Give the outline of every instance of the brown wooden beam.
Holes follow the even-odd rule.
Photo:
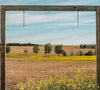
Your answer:
[[[24,11],[22,10],[27,11],[96,11],[96,6],[65,6],[51,5],[5,5],[6,12],[7,11]]]
[[[97,58],[97,83],[99,87],[100,85],[100,6],[97,7],[96,16],[96,42],[97,48],[96,46],[97,56],[96,54]]]
[[[0,90],[1,90],[1,38],[0,40]],[[1,37],[1,5],[0,7],[0,39]]]
[[[5,29],[6,25],[5,23],[6,17],[5,6],[1,6],[1,90],[5,90],[5,58],[6,50],[5,52],[6,39],[6,33]]]

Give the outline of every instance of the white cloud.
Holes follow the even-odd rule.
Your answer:
[[[79,22],[79,25],[76,23],[69,23],[65,24],[53,24],[56,25],[68,26],[85,26],[96,25],[94,24],[85,24],[87,23],[81,24]]]
[[[99,3],[95,0],[47,0],[39,4],[45,5],[43,4],[50,5],[90,5],[91,3],[94,4]]]
[[[61,23],[57,24],[51,24],[54,25],[60,25],[71,26],[76,26],[78,24],[76,23]]]
[[[86,25],[84,26],[89,25],[96,25],[96,20],[93,20],[89,19],[87,20],[81,20],[79,23],[79,25],[83,26]],[[77,26],[77,21],[76,23],[74,22],[72,23],[65,23],[53,24],[51,25],[58,25],[71,26]]]
[[[96,23],[96,20],[82,20],[82,23]]]
[[[57,0],[54,4],[54,2],[50,2],[50,5],[52,3],[54,5],[85,5],[93,3],[97,3],[97,1],[93,0],[64,0],[62,1],[58,1],[57,3]]]
[[[67,25],[72,26],[70,25],[74,26],[77,25],[77,13],[76,12],[72,13],[74,12],[63,12],[54,14],[50,14],[50,12],[47,14],[35,14],[25,13],[25,23],[27,24],[38,23],[42,23],[57,22],[62,22],[58,24],[53,24],[56,25]],[[94,15],[95,16],[93,11],[93,13],[87,12],[80,12],[80,16],[79,19],[80,25],[84,25],[89,24],[87,25],[91,24],[95,25],[95,21],[96,22]],[[18,13],[20,12],[16,13],[11,13],[13,12],[9,13],[8,12],[6,19],[7,17],[7,24],[18,24],[19,25],[23,23],[23,13]]]
[[[46,23],[50,22],[63,21],[70,21],[74,19],[75,19],[75,17],[74,13],[63,13],[48,15],[50,14],[38,14],[40,15],[36,14],[38,15],[34,14],[30,14],[26,13],[25,16],[25,20],[27,24],[36,23]],[[23,13],[13,13],[11,14],[7,14],[7,18],[6,16],[7,20],[7,24],[22,24],[23,22]]]

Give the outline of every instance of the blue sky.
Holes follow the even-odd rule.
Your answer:
[[[77,12],[57,11],[29,11],[25,12],[25,27],[23,27],[23,12],[19,11],[21,12],[7,12],[6,17],[6,31],[7,29],[6,36],[7,36],[6,41],[8,43],[14,43],[12,42],[19,43],[28,43],[28,42],[32,43],[43,44],[47,43],[56,44],[72,45],[89,44],[95,44],[96,42],[96,24],[95,17],[96,19],[95,12],[79,12],[79,27],[77,24]],[[100,1],[100,0],[15,0],[0,0],[0,4],[3,5],[41,5],[99,5]]]

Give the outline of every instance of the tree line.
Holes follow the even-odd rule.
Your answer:
[[[57,55],[58,53],[58,57],[60,54],[63,54],[63,56],[67,56],[66,50],[65,52],[62,48],[62,45],[57,45],[56,47],[55,45],[55,50],[54,50]],[[49,43],[47,44],[45,44],[44,47],[44,53],[49,55],[50,54],[52,49],[52,45]],[[39,45],[35,45],[33,48],[33,53],[37,54],[40,49],[39,50]]]
[[[67,56],[67,52],[62,49],[62,45],[56,45],[54,51],[57,55],[58,53],[58,57],[61,53],[63,56]],[[49,43],[48,43],[44,45],[44,53],[49,55],[51,53],[52,49],[52,45]],[[83,53],[83,51],[80,51],[80,56],[82,56],[87,55],[85,56],[89,55],[88,56],[96,55],[96,49],[95,52],[89,51],[87,53]],[[34,52],[36,56],[37,55],[40,49],[39,48],[40,45],[36,44],[33,46],[33,54]],[[10,47],[8,45],[6,48],[6,53],[9,53],[10,51]],[[27,53],[28,51],[28,49],[24,49],[24,53]],[[73,51],[71,51],[71,56],[73,56]],[[85,47],[84,44],[83,46]]]
[[[6,46],[34,46],[39,44],[37,44],[25,43],[24,44],[18,43],[7,43]]]
[[[58,57],[61,53],[63,56],[67,56],[67,52],[62,49],[62,45],[57,45],[56,47],[55,45],[55,50],[54,50],[57,55],[58,53]],[[95,52],[94,52],[90,50],[86,53],[82,53],[84,52],[80,50],[80,56],[85,56],[83,55],[87,56],[91,56],[96,55],[96,51],[96,50],[95,51]],[[51,44],[46,44],[44,47],[45,54],[49,53],[48,54],[48,56],[50,52],[51,54],[52,46]],[[35,45],[37,46],[34,46],[33,51],[33,53],[37,54],[39,50],[39,45]],[[83,47],[88,48],[90,48],[95,49],[95,47],[94,48],[95,45],[83,45]],[[71,56],[73,56],[73,51],[71,51]]]
[[[55,45],[55,50],[54,50],[57,55],[58,53],[58,57],[60,54],[63,54],[63,56],[67,56],[66,50],[65,52],[62,48],[62,45],[57,45],[56,47]],[[49,43],[48,43],[44,45],[44,53],[49,55],[50,54],[52,49],[52,45]],[[36,44],[33,46],[33,54],[34,52],[36,56],[37,54],[38,53],[40,49],[39,48],[40,45]],[[9,53],[10,51],[10,47],[8,45],[6,48],[6,53]],[[24,52],[27,53],[28,51],[28,49],[24,49]]]
[[[80,47],[80,48],[84,49],[87,48],[92,49],[96,49],[96,45],[95,44],[93,45],[89,45],[83,44],[85,45],[81,44]]]
[[[38,44],[26,43],[22,44],[20,43],[7,43],[6,46],[33,46],[37,45],[42,46]],[[85,45],[81,44],[80,47],[81,48],[85,49],[86,48],[92,49],[96,49],[96,45],[95,44],[93,45],[89,45],[83,44]]]

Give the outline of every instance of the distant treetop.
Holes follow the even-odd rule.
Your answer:
[[[24,44],[18,43],[7,43],[6,46],[34,46],[39,44],[37,44],[25,43]]]

